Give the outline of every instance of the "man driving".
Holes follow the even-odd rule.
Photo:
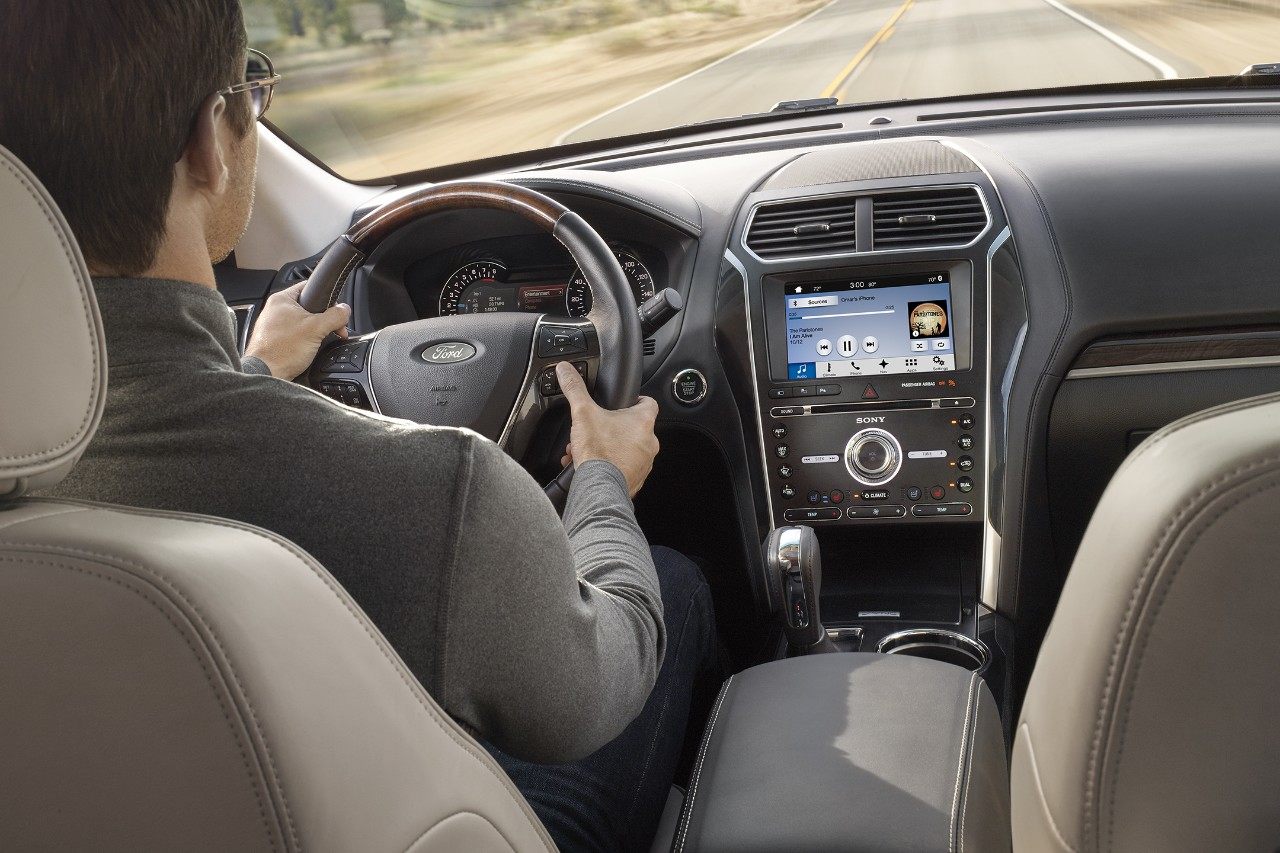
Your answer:
[[[326,334],[344,334],[350,309],[341,305],[314,316],[297,305],[299,286],[270,297],[242,359],[230,310],[216,288],[213,263],[228,256],[246,227],[253,203],[258,119],[269,103],[270,76],[246,77],[246,36],[238,0],[17,0],[0,35],[0,140],[41,179],[66,216],[90,265],[107,338],[110,393],[97,439],[55,495],[231,518],[273,530],[307,549],[349,590],[443,708],[486,743],[564,849],[647,849],[679,760],[694,680],[710,669],[715,634],[709,593],[696,565],[670,550],[648,547],[630,500],[643,485],[659,447],[653,431],[658,405],[648,397],[620,412],[600,409],[567,363],[557,369],[573,418],[567,460],[577,469],[562,520],[529,475],[492,442],[468,430],[423,426],[349,409],[290,381],[308,367]]]

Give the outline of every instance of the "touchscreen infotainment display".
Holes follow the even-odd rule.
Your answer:
[[[926,272],[811,283],[795,282],[785,285],[788,379],[799,380],[955,370],[950,283],[948,272]]]

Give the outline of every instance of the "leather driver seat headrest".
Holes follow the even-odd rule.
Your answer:
[[[54,202],[33,174],[8,150],[0,146],[0,204],[4,225],[0,230],[0,374],[0,503],[54,485],[72,469],[94,434],[102,414],[106,390],[106,356],[104,336],[88,270],[75,239]]]

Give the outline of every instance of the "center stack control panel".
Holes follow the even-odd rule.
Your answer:
[[[847,525],[901,525],[979,522],[984,516],[986,384],[982,294],[975,288],[972,263],[958,261],[794,271],[763,276],[754,314],[763,327],[753,330],[761,438],[774,524]]]

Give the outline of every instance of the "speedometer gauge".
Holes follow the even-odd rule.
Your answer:
[[[515,287],[507,283],[508,271],[504,265],[495,261],[479,261],[467,264],[453,272],[447,280],[441,292],[439,302],[439,312],[441,316],[460,314],[488,313],[517,310]]]
[[[641,304],[655,294],[655,284],[649,269],[631,253],[615,249],[614,254],[629,282],[637,305]],[[575,269],[568,285],[566,296],[566,311],[572,317],[584,317],[592,308],[592,295],[590,286],[580,269]]]

